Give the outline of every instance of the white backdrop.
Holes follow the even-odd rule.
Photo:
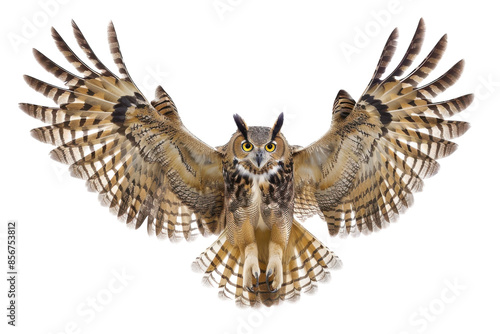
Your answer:
[[[243,0],[83,2],[73,3],[61,0],[15,1],[1,11],[2,39],[2,144],[1,268],[6,266],[5,226],[8,219],[19,220],[18,328],[6,326],[6,279],[0,285],[2,327],[13,333],[229,333],[326,332],[349,333],[462,333],[499,332],[500,295],[498,265],[500,221],[493,211],[498,204],[496,127],[500,119],[496,103],[500,89],[499,52],[497,11],[488,1],[476,0],[467,6],[435,1],[273,1]],[[330,239],[324,222],[311,218],[305,225],[340,256],[345,266],[311,295],[306,293],[297,303],[285,303],[273,308],[237,308],[232,301],[218,299],[216,289],[202,286],[201,275],[190,270],[191,261],[214,240],[201,238],[193,242],[172,243],[149,237],[143,227],[138,232],[127,228],[98,204],[95,193],[87,192],[84,182],[70,177],[65,167],[47,157],[51,146],[36,142],[29,134],[29,130],[42,124],[18,110],[18,101],[52,105],[50,100],[31,90],[23,81],[22,73],[60,84],[37,64],[30,51],[34,47],[70,70],[52,42],[49,28],[54,25],[76,51],[69,21],[74,18],[101,59],[113,67],[107,44],[106,26],[113,19],[127,66],[139,88],[151,99],[156,85],[161,84],[175,100],[185,125],[198,137],[213,146],[225,143],[236,128],[231,115],[237,111],[250,125],[271,125],[282,110],[287,120],[282,130],[291,144],[307,145],[328,129],[332,103],[339,89],[346,89],[355,99],[361,95],[372,74],[385,41],[394,27],[400,28],[400,48],[396,57],[403,54],[421,16],[427,21],[427,36],[419,62],[445,32],[449,35],[449,48],[431,80],[465,57],[467,66],[459,82],[442,99],[475,91],[476,103],[458,119],[470,121],[473,128],[458,140],[460,150],[442,161],[440,174],[427,181],[424,191],[415,196],[415,205],[390,228],[366,238]]]

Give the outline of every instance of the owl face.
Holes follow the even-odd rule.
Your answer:
[[[235,115],[235,120],[239,130],[233,137],[231,149],[238,164],[246,171],[252,174],[263,174],[270,171],[286,158],[287,154],[289,154],[288,145],[284,137],[279,132],[283,122],[283,115],[281,114],[275,124],[272,128],[266,127],[247,127],[244,121],[237,115]]]

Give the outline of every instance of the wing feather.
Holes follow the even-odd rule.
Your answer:
[[[157,90],[155,101],[148,103],[131,78],[123,60],[113,24],[108,26],[108,38],[111,54],[121,78],[116,75],[103,64],[94,52],[76,23],[72,21],[73,31],[78,44],[97,71],[84,63],[72,50],[58,33],[52,28],[52,35],[59,50],[82,76],[76,75],[58,65],[36,49],[33,54],[42,67],[64,83],[66,88],[59,87],[29,76],[24,77],[30,87],[52,99],[60,107],[48,107],[24,103],[20,104],[21,109],[31,116],[41,120],[50,125],[31,130],[35,139],[58,146],[51,152],[51,157],[60,162],[69,164],[72,175],[87,180],[88,189],[98,192],[101,202],[109,207],[120,218],[138,228],[147,220],[148,232],[160,236],[166,236],[172,239],[189,239],[200,233],[204,235],[220,232],[224,223],[221,217],[224,196],[221,153],[208,146],[191,134],[182,123],[172,99],[160,86]]]
[[[389,76],[382,77],[394,54],[398,30],[392,32],[385,46],[374,74],[361,98],[356,102],[344,91],[340,91],[334,103],[331,126],[328,132],[317,141],[306,148],[294,148],[295,202],[295,214],[303,218],[317,213],[326,220],[331,235],[367,233],[380,229],[392,222],[413,203],[413,193],[422,190],[424,179],[437,173],[439,169],[438,159],[448,156],[456,150],[457,145],[449,140],[464,134],[469,127],[469,123],[445,119],[459,113],[472,103],[472,94],[434,103],[432,99],[453,85],[459,78],[464,66],[463,60],[458,62],[441,76],[427,84],[419,86],[435,67],[443,55],[447,42],[446,35],[442,37],[424,60],[404,77],[404,73],[408,70],[421,49],[425,27],[421,19],[408,49],[400,62]]]

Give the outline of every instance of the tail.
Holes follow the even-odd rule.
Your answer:
[[[283,260],[283,286],[276,292],[271,292],[266,282],[266,275],[267,259],[259,257],[260,272],[258,289],[254,292],[248,290],[243,287],[243,257],[239,247],[230,243],[226,236],[226,231],[193,262],[193,269],[204,271],[204,282],[219,288],[219,296],[234,299],[237,304],[243,305],[254,306],[261,303],[267,306],[273,305],[285,300],[292,300],[298,298],[301,292],[308,292],[316,287],[316,282],[329,278],[329,269],[339,269],[342,265],[339,258],[296,221],[294,221],[291,231],[287,248]]]

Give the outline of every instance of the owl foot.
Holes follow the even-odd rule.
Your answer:
[[[274,293],[278,291],[278,289],[273,290],[273,288],[272,290],[269,284],[269,277],[273,275],[272,270],[269,270],[266,274],[266,284],[268,288],[268,290],[272,293]]]
[[[259,274],[256,272],[254,272],[253,275],[254,276],[256,280],[256,284],[254,286],[251,279],[250,280],[249,285],[245,285],[245,288],[249,291],[253,293],[255,293],[259,286],[259,277],[258,279]]]
[[[243,285],[248,291],[255,292],[259,285],[259,277],[260,271],[258,263],[257,251],[257,247],[255,243],[254,243],[247,246],[245,250],[245,257],[243,269]],[[256,284],[254,286],[253,282],[253,278],[255,278]]]
[[[283,269],[282,264],[281,257],[275,256],[271,256],[266,271],[266,283],[268,287],[269,291],[273,293],[278,291],[281,287],[283,282]],[[273,275],[274,273],[274,279],[270,285],[269,283],[269,277]]]

